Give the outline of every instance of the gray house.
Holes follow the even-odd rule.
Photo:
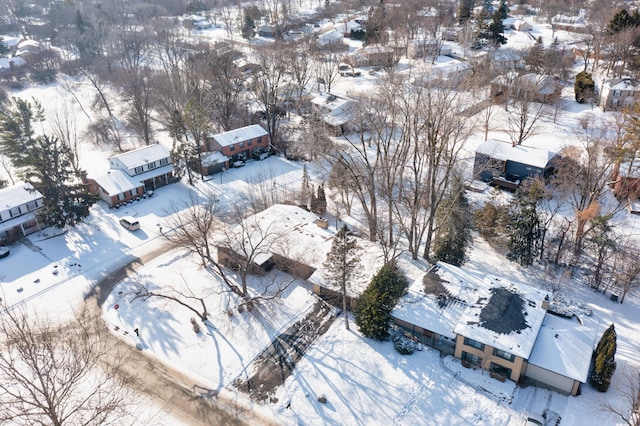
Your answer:
[[[488,140],[476,148],[473,173],[474,178],[515,192],[524,179],[538,177],[547,177],[553,170],[553,159],[557,154],[544,149],[531,147],[523,145],[517,145],[507,142],[492,140]]]

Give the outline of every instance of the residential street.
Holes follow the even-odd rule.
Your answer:
[[[197,383],[192,379],[150,357],[143,351],[138,350],[110,332],[106,333],[111,341],[109,346],[115,355],[126,350],[132,359],[127,365],[130,374],[137,376],[137,385],[147,396],[157,402],[160,407],[189,425],[211,425],[215,424],[234,425],[254,424],[269,425],[280,424],[262,416],[244,405],[245,401],[231,398],[225,394],[219,394]],[[168,250],[163,247],[142,255],[136,260],[113,272],[96,285],[92,294],[87,296],[86,303],[91,315],[101,316],[101,307],[110,292],[118,282],[147,262],[165,253]]]

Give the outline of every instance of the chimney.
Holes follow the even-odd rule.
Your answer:
[[[549,295],[547,294],[542,302],[541,306],[544,310],[548,310],[549,306]]]

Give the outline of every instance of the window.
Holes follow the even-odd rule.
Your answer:
[[[169,160],[168,158],[164,158],[159,161],[161,166],[164,165],[165,165],[169,164]]]
[[[244,146],[244,141],[240,142],[239,143],[239,148],[243,148]]]
[[[464,344],[467,346],[469,346],[480,350],[483,351],[485,345],[482,343],[466,337],[464,339]]]
[[[463,351],[462,354],[461,359],[470,363],[473,365],[481,365],[482,363],[482,358],[480,357]]]
[[[512,369],[510,369],[492,362],[491,361],[490,368],[490,372],[502,376],[506,378],[510,378],[512,373]]]
[[[247,146],[251,146],[252,145],[252,141],[250,138],[247,143]]]
[[[156,163],[155,161],[153,162],[148,163],[148,170],[151,170],[156,168],[157,166],[156,167]]]
[[[27,210],[30,211],[38,208],[37,203],[36,201],[32,201],[27,203]]]
[[[123,193],[119,193],[121,194],[118,194],[117,198],[118,200],[122,200],[125,199],[125,194]]]
[[[229,145],[229,149],[230,151],[234,151],[235,147],[234,144],[230,144],[232,145]]]
[[[143,168],[141,165],[140,167],[136,167],[134,170],[135,175],[136,174],[139,174],[143,172]]]
[[[12,218],[15,217],[19,216],[21,213],[21,211],[19,207],[15,207],[15,208],[10,209],[10,215]]]
[[[514,355],[502,350],[496,349],[494,347],[493,354],[493,355],[511,362],[515,359]]]

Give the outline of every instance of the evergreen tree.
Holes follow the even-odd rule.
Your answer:
[[[1,57],[9,53],[10,51],[9,47],[7,45],[4,41],[4,40],[2,36],[0,36],[0,57]]]
[[[358,299],[355,312],[355,321],[360,331],[365,336],[377,340],[383,340],[387,338],[390,319],[390,313],[408,285],[407,280],[395,266],[391,265],[385,265],[376,274],[367,288]]]
[[[434,253],[434,257],[438,260],[457,266],[461,266],[464,262],[467,248],[471,240],[471,236],[470,231],[472,223],[472,216],[461,179],[456,179],[451,192],[440,205],[437,214],[437,221],[439,225],[435,243]]]
[[[324,214],[326,211],[327,206],[327,202],[323,184],[318,187],[317,193],[317,197],[315,199],[315,207],[314,212],[318,214]]]
[[[242,21],[240,26],[241,30],[241,34],[244,39],[250,40],[254,38],[256,34],[255,27],[255,21],[247,9],[242,9]]]
[[[541,36],[536,39],[536,41],[534,44],[529,50],[525,56],[524,61],[531,71],[535,72],[539,72],[542,68],[544,64],[544,48],[542,38]]]
[[[29,182],[44,198],[44,208],[40,211],[46,224],[62,228],[67,225],[74,225],[89,215],[89,209],[97,200],[96,196],[88,192],[88,186],[81,182],[84,171],[74,167],[74,155],[71,148],[63,143],[57,138],[46,135],[36,135],[33,128],[33,122],[44,121],[42,107],[35,100],[33,105],[27,101],[15,98],[0,111],[0,152],[10,159],[19,176]]]
[[[388,25],[386,15],[386,10],[382,0],[379,4],[369,9],[364,40],[364,45],[386,43],[388,39],[386,29]]]
[[[508,228],[509,240],[509,249],[508,258],[517,262],[524,266],[530,266],[540,253],[542,233],[541,220],[538,205],[542,199],[544,192],[544,185],[542,181],[537,179],[524,182],[516,193],[516,195],[510,206],[509,211],[510,220]]]
[[[459,5],[458,12],[458,23],[462,25],[469,21],[472,15],[474,4],[474,0],[461,0]]]
[[[612,323],[607,330],[603,334],[598,344],[594,355],[595,357],[594,368],[590,378],[591,383],[599,392],[606,392],[610,385],[611,380],[616,368],[615,355],[617,347],[617,336],[614,325]]]
[[[502,21],[503,20],[501,10],[503,8],[499,8],[492,16],[492,20],[488,27],[489,39],[496,47],[506,44],[507,40],[504,36],[504,25]]]
[[[326,281],[340,290],[342,298],[343,312],[346,330],[349,330],[348,311],[348,302],[347,287],[349,282],[355,278],[359,267],[359,263],[358,246],[355,238],[351,233],[345,224],[336,234],[333,240],[331,249],[324,263],[325,273],[324,273]]]
[[[304,163],[303,168],[302,183],[300,197],[300,202],[299,206],[307,210],[309,209],[310,197],[310,181],[307,169]]]
[[[574,84],[575,98],[578,103],[584,103],[588,100],[593,99],[595,91],[595,83],[591,75],[593,74],[583,71],[576,75],[576,79]]]
[[[506,0],[502,0],[498,9],[496,13],[497,13],[500,20],[502,20],[507,19],[508,15],[508,8],[505,1]]]

